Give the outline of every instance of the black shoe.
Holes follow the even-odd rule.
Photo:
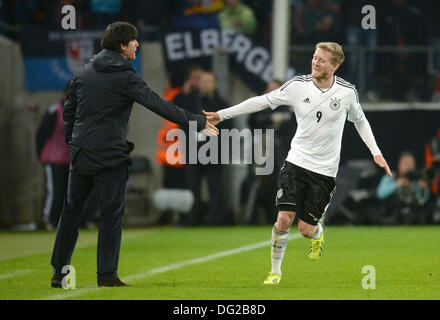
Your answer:
[[[97,281],[98,287],[122,287],[133,286],[128,284],[127,284],[123,282],[118,278],[116,279],[115,279],[107,281],[101,281],[99,280]]]
[[[62,284],[63,276],[59,275],[54,275],[51,280],[51,287],[54,288],[62,288]]]

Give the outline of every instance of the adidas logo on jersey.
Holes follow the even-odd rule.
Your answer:
[[[307,98],[303,100],[303,103],[310,103],[310,99],[308,98]]]

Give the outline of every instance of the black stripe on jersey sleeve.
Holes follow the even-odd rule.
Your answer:
[[[268,97],[267,93],[265,96],[268,101],[272,106],[273,104]]]
[[[360,103],[359,100],[358,94],[356,89],[354,85],[349,84],[340,82],[341,81],[336,80],[336,83],[344,87],[350,88],[354,90],[357,102],[358,103]]]
[[[338,82],[346,84],[348,85],[353,86],[355,85],[345,80],[344,79],[337,76],[335,76],[336,81],[340,81]]]
[[[312,81],[311,75],[306,76],[302,75],[304,76],[296,76],[287,82],[282,86],[280,87],[280,91],[282,91],[288,86],[295,81],[303,82],[307,82]]]
[[[349,87],[356,88],[356,86],[352,84],[345,82],[341,82],[340,80],[336,80],[337,83],[343,86]]]
[[[288,86],[292,83],[296,81],[297,82],[305,82],[307,81],[297,79],[293,79],[287,83],[286,84],[286,85],[281,88],[280,87],[280,91],[282,91]]]
[[[306,75],[296,76],[292,79],[296,80],[300,80],[304,81],[308,82],[306,81],[311,81],[312,79],[312,75],[310,74],[311,75]]]
[[[283,91],[288,85],[294,81],[295,81],[295,78],[292,79],[288,81],[283,85],[280,87],[280,91]]]

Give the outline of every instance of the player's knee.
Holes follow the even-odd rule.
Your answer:
[[[286,230],[291,227],[292,221],[292,215],[286,212],[281,211],[278,215],[277,222],[278,227],[282,229],[282,230]]]

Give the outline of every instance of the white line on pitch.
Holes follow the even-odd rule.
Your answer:
[[[265,247],[270,245],[270,241],[264,241],[253,244],[221,252],[203,257],[187,260],[178,263],[172,264],[162,267],[152,269],[143,273],[139,273],[131,276],[126,277],[125,276],[123,280],[128,282],[141,279],[146,278],[150,276],[167,272],[173,270],[179,269],[188,266],[202,263],[216,259],[241,253]],[[73,290],[68,292],[69,293],[54,295],[39,299],[40,300],[58,300],[70,298],[78,296],[88,292],[94,291],[102,288],[95,287],[90,288],[86,288]],[[289,240],[294,240],[302,237],[299,233],[298,233],[290,235]]]
[[[26,269],[24,270],[17,270],[13,272],[6,274],[4,274],[0,275],[0,280],[2,280],[15,277],[21,275],[32,272],[33,270]]]

